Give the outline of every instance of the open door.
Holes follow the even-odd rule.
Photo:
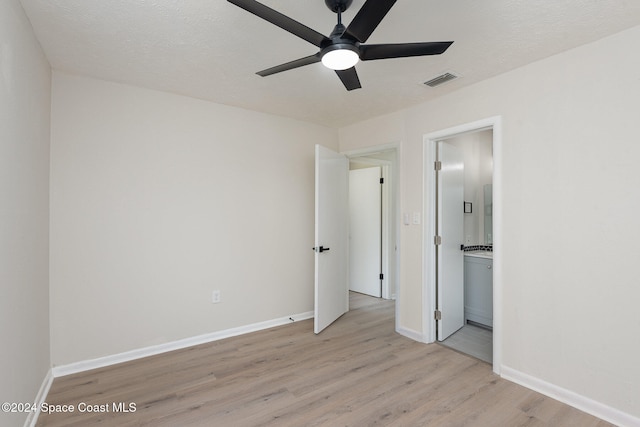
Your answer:
[[[382,270],[382,186],[380,180],[382,173],[380,166],[369,168],[350,170],[349,177],[349,290],[379,298],[382,297],[382,281],[381,276]]]
[[[437,233],[441,241],[437,247],[437,308],[439,312],[439,318],[437,324],[437,340],[442,341],[464,326],[464,253],[461,249],[464,239],[464,161],[462,152],[452,145],[439,140],[437,150],[437,156],[441,166],[437,173]]]
[[[316,144],[315,151],[315,291],[314,316],[314,332],[318,334],[348,310],[349,305],[348,286],[348,223],[349,219],[348,202],[348,159],[343,155]]]

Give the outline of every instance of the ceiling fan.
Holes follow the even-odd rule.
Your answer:
[[[228,1],[318,47],[319,51],[312,55],[257,72],[257,74],[263,77],[315,63],[321,62],[327,67],[335,71],[348,91],[361,88],[355,66],[359,60],[363,61],[394,58],[442,54],[453,42],[435,42],[388,44],[364,44],[397,0],[367,0],[347,28],[341,23],[341,15],[351,5],[353,0],[325,0],[326,6],[337,15],[337,24],[328,37],[254,0],[228,0]]]

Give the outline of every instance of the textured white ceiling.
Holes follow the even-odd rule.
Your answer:
[[[254,110],[267,112],[336,127],[404,108],[543,58],[640,24],[640,0],[399,0],[369,39],[367,43],[390,43],[455,40],[444,55],[362,62],[356,66],[363,89],[347,92],[334,72],[315,64],[264,78],[256,75],[257,71],[315,53],[317,48],[223,0],[21,0],[53,69],[160,90]],[[324,0],[262,0],[265,4],[326,35],[330,34],[337,17],[325,7]],[[445,71],[454,71],[463,77],[438,88],[428,88],[421,83]],[[347,25],[365,0],[356,0],[342,18]]]

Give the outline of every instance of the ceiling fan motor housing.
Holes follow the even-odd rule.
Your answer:
[[[335,13],[342,12],[346,11],[351,4],[353,0],[325,0],[325,3],[328,8]]]

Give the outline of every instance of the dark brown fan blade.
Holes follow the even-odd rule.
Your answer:
[[[254,0],[227,0],[232,3],[251,13],[289,32],[319,47],[324,43],[328,43],[330,40],[322,34],[262,4]]]
[[[351,36],[363,44],[370,36],[394,4],[395,4],[396,0],[367,0],[358,12],[345,31],[343,35]]]
[[[365,45],[360,45],[360,59],[364,61],[381,59],[431,55],[439,55],[446,51],[453,42],[426,42],[424,43],[385,44]]]
[[[321,59],[319,54],[315,54],[310,56],[291,61],[287,63],[272,67],[268,69],[263,70],[255,73],[263,77],[289,70],[315,63],[320,62]]]
[[[345,70],[337,70],[335,71],[347,90],[350,91],[356,89],[361,88],[360,82],[356,70],[354,66],[350,68]]]

